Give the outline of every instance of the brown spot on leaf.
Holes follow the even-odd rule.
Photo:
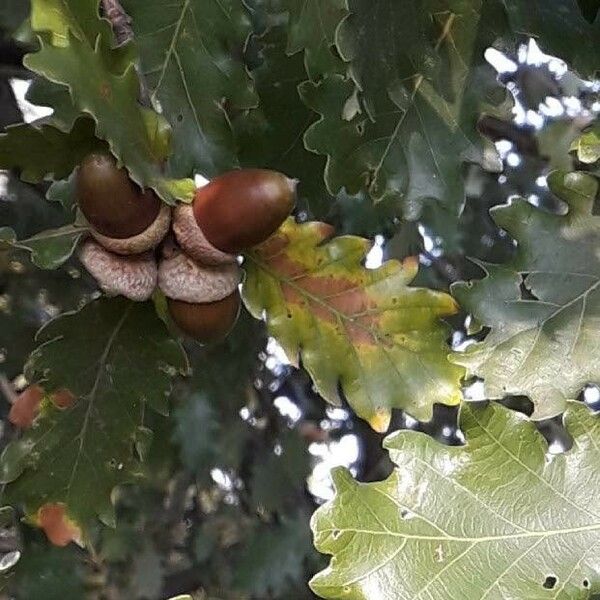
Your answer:
[[[355,289],[357,293],[361,293],[361,290],[357,289],[357,284],[360,285],[359,282],[341,277],[335,277],[331,276],[327,277],[306,275],[299,283],[306,291],[321,298],[332,296],[336,296],[345,292]]]
[[[306,267],[303,265],[291,259],[285,253],[281,253],[271,257],[269,260],[269,264],[271,268],[285,277],[291,279],[299,276],[306,272]]]
[[[39,411],[41,401],[44,396],[44,390],[38,385],[30,385],[19,395],[11,407],[8,417],[9,421],[20,428],[26,429],[30,427]]]
[[[316,227],[323,241],[324,240],[331,237],[335,235],[335,229],[332,225],[322,222],[317,222]]]
[[[282,290],[284,298],[287,304],[292,304],[301,305],[304,303],[304,299],[297,289],[291,286],[287,285],[283,285]]]
[[[327,299],[327,302],[336,310],[347,315],[359,315],[367,311],[377,309],[377,305],[376,301],[368,296],[363,288],[358,288],[354,287]]]
[[[103,82],[100,87],[100,95],[103,99],[108,100],[110,99],[112,94],[111,89],[108,83],[104,82]]]
[[[289,244],[289,240],[288,236],[280,232],[277,232],[256,248],[257,253],[264,259],[267,260],[284,250]]]
[[[377,341],[374,335],[371,331],[370,322],[366,323],[361,320],[357,320],[355,321],[351,320],[345,322],[345,326],[347,334],[354,344],[367,344],[371,345],[377,342]]]
[[[37,515],[37,523],[44,531],[48,539],[53,545],[63,547],[74,541],[79,541],[81,538],[81,529],[66,515],[66,506],[62,503],[48,503],[39,508]]]
[[[65,409],[71,406],[75,402],[76,398],[74,394],[70,390],[66,388],[61,388],[55,392],[51,395],[51,399],[53,403],[57,408],[61,409]]]

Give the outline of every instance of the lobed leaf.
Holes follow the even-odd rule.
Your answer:
[[[288,36],[287,52],[291,54],[304,50],[304,57],[307,73],[312,80],[338,72],[343,72],[343,63],[340,58],[333,50],[335,43],[335,35],[337,27],[348,14],[348,5],[347,0],[285,0],[289,11]]]
[[[356,413],[379,431],[387,430],[392,408],[403,408],[419,419],[430,419],[433,403],[458,404],[461,398],[459,384],[463,370],[447,361],[446,328],[438,319],[456,312],[456,306],[451,297],[443,293],[407,286],[417,273],[418,263],[414,257],[403,262],[389,261],[374,271],[360,265],[371,245],[367,239],[349,236],[330,239],[333,232],[329,225],[317,222],[297,224],[290,217],[273,237],[246,256],[247,277],[243,287],[243,296],[247,307],[256,318],[265,318],[270,334],[278,340],[292,363],[298,365],[300,360],[311,376],[319,393],[332,404],[341,404],[339,387]]]
[[[423,200],[436,198],[452,212],[458,213],[464,202],[464,186],[460,172],[463,161],[482,161],[483,144],[475,126],[481,107],[492,99],[490,94],[498,89],[494,72],[483,60],[484,50],[506,31],[506,19],[501,2],[466,2],[459,0],[403,1],[379,0],[374,7],[372,0],[349,0],[348,5],[350,13],[337,28],[335,35],[337,50],[347,64],[347,74],[332,73],[319,82],[306,82],[299,87],[302,98],[321,117],[305,132],[305,144],[310,150],[328,156],[325,177],[329,192],[334,193],[345,187],[351,194],[365,189],[375,201],[391,197],[401,201],[409,218],[418,218]]]
[[[384,443],[397,467],[386,481],[364,484],[356,482],[344,468],[334,473],[336,497],[313,515],[312,526],[318,551],[333,555],[329,567],[314,577],[310,586],[320,597],[353,600],[432,600],[436,598],[468,600],[499,600],[507,598],[547,600],[583,599],[600,590],[600,563],[597,552],[600,528],[598,449],[600,442],[600,423],[584,406],[570,407],[565,419],[576,441],[571,452],[548,457],[546,444],[533,425],[515,413],[495,404],[483,409],[464,407],[460,421],[467,440],[466,447],[445,447],[422,433],[402,431],[389,436]]]
[[[56,269],[67,261],[72,255],[81,237],[87,232],[87,228],[73,224],[54,229],[49,229],[24,240],[16,240],[14,233],[10,228],[0,228],[0,241],[29,252],[33,263],[41,269]]]
[[[97,0],[90,2],[77,2],[73,0],[32,0],[32,28],[39,34],[40,48],[38,52],[27,55],[24,61],[27,67],[55,83],[68,87],[74,105],[81,112],[91,115],[96,122],[96,134],[107,141],[111,150],[120,161],[126,165],[132,178],[140,185],[154,187],[165,201],[174,201],[161,182],[160,163],[165,160],[169,129],[163,117],[141,106],[138,101],[139,85],[131,45],[118,49],[112,49],[112,32],[108,23],[99,17]]]
[[[76,120],[69,131],[64,132],[50,124],[20,124],[7,128],[6,133],[0,135],[0,169],[18,169],[22,180],[32,183],[38,183],[48,178],[61,179],[66,178],[89,152],[105,150],[106,145],[95,136],[95,125],[92,119],[81,117]]]
[[[40,345],[32,354],[26,369],[29,380],[40,382],[48,392],[66,387],[77,399],[73,405],[63,410],[47,403],[33,424],[20,439],[7,445],[0,462],[7,502],[25,504],[27,515],[33,515],[39,507],[50,502],[64,503],[69,517],[84,528],[97,516],[109,524],[114,521],[110,495],[115,485],[132,480],[140,470],[134,452],[140,428],[144,427],[145,404],[165,414],[172,376],[187,369],[186,358],[180,346],[170,338],[164,325],[156,316],[151,303],[138,304],[120,298],[95,300],[80,311],[62,316],[42,328],[37,338]]]
[[[327,193],[323,179],[324,158],[305,149],[302,138],[305,129],[314,118],[313,114],[299,98],[297,87],[307,77],[301,55],[288,56],[285,52],[286,38],[284,27],[273,27],[256,41],[260,46],[260,63],[251,72],[259,99],[259,106],[237,116],[233,123],[241,166],[254,167],[258,166],[277,170],[299,179],[298,194],[300,203],[309,207],[312,214],[319,213],[326,214],[331,208],[332,200]]]
[[[600,217],[591,214],[598,185],[595,177],[582,173],[567,173],[556,171],[548,178],[550,189],[568,205],[568,212],[562,215],[549,213],[534,207],[522,198],[491,210],[495,222],[517,240],[517,254],[512,262],[504,265],[482,264],[488,275],[482,280],[453,285],[452,292],[462,307],[473,314],[479,323],[492,329],[484,341],[469,347],[464,354],[455,354],[453,361],[467,367],[469,374],[484,378],[488,398],[499,398],[509,395],[528,395],[534,403],[533,419],[544,419],[561,413],[565,408],[567,400],[574,399],[588,382],[600,382],[600,363],[593,359],[600,347],[600,329],[597,322],[600,309],[600,258],[598,254],[600,239]]]
[[[143,2],[127,0],[123,4],[132,21],[141,55],[142,69],[149,84],[153,100],[158,103],[173,127],[173,155],[169,164],[174,177],[187,177],[197,171],[209,178],[238,165],[229,113],[251,108],[257,105],[257,98],[244,64],[243,55],[246,42],[252,31],[249,16],[243,0],[177,0],[167,3],[162,0],[147,0]]]

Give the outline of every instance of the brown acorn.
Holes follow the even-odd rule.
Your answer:
[[[77,173],[76,186],[77,201],[81,211],[91,227],[91,233],[104,247],[118,254],[137,254],[148,250],[158,244],[167,232],[170,222],[170,208],[162,202],[151,189],[140,190],[130,179],[125,168],[117,168],[114,156],[102,153],[94,153],[87,156],[82,162]]]
[[[177,208],[175,214],[173,228],[177,238],[183,249],[196,260],[209,264],[216,264],[231,261],[233,256],[262,242],[274,233],[293,209],[297,182],[278,172],[262,169],[241,169],[228,172],[217,177],[196,191],[191,210],[187,207]]]
[[[224,338],[233,327],[238,317],[241,303],[239,291],[235,290],[232,294],[218,301],[206,303],[193,303],[167,298],[167,302],[169,313],[174,322],[182,332],[202,343],[214,342]]]
[[[240,306],[240,299],[238,287],[241,277],[241,272],[236,262],[215,266],[204,265],[194,260],[171,243],[167,242],[163,247],[163,258],[158,267],[158,286],[166,297],[169,312],[173,320],[182,332],[203,343],[213,341],[225,337],[236,321]]]

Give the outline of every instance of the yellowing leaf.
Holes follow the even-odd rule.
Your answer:
[[[99,18],[98,0],[83,3],[64,0],[32,0],[33,28],[39,35],[39,51],[26,56],[24,63],[32,70],[53,82],[67,87],[74,105],[78,111],[92,116],[96,123],[96,135],[107,141],[113,154],[127,167],[133,180],[143,186],[154,187],[164,200],[175,202],[161,182],[163,178],[160,164],[167,156],[170,146],[170,128],[165,119],[141,106],[138,100],[139,83],[131,44],[113,50],[112,32],[107,21]]]
[[[456,304],[448,294],[407,286],[417,273],[418,261],[411,256],[403,262],[389,261],[372,271],[361,264],[370,247],[368,240],[350,235],[329,239],[334,232],[328,224],[317,222],[297,224],[290,217],[274,236],[247,256],[247,277],[243,290],[244,302],[255,317],[265,317],[270,332],[282,346],[291,362],[297,366],[300,361],[310,374],[320,394],[331,403],[340,405],[339,388],[358,415],[365,419],[378,431],[386,431],[392,408],[403,408],[419,419],[430,419],[433,403],[456,404],[460,401],[459,383],[463,370],[448,363],[446,342],[447,329],[438,318],[456,313]]]

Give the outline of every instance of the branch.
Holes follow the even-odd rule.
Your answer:
[[[539,156],[539,151],[537,141],[531,129],[518,126],[514,123],[502,120],[490,115],[484,115],[477,124],[477,130],[494,142],[502,140],[507,140],[513,143],[518,152],[528,155],[535,156]]]
[[[133,40],[134,35],[131,25],[132,20],[122,7],[119,0],[102,0],[102,5],[103,11],[106,17],[110,22],[117,42],[117,46],[121,46]]]
[[[134,37],[133,29],[131,25],[132,19],[126,12],[121,5],[120,0],[102,0],[102,8],[105,16],[111,24],[117,43],[117,48],[133,41]],[[139,85],[139,100],[141,104],[147,107],[152,107],[149,90],[139,62],[140,61],[136,61],[135,66],[138,77]]]

